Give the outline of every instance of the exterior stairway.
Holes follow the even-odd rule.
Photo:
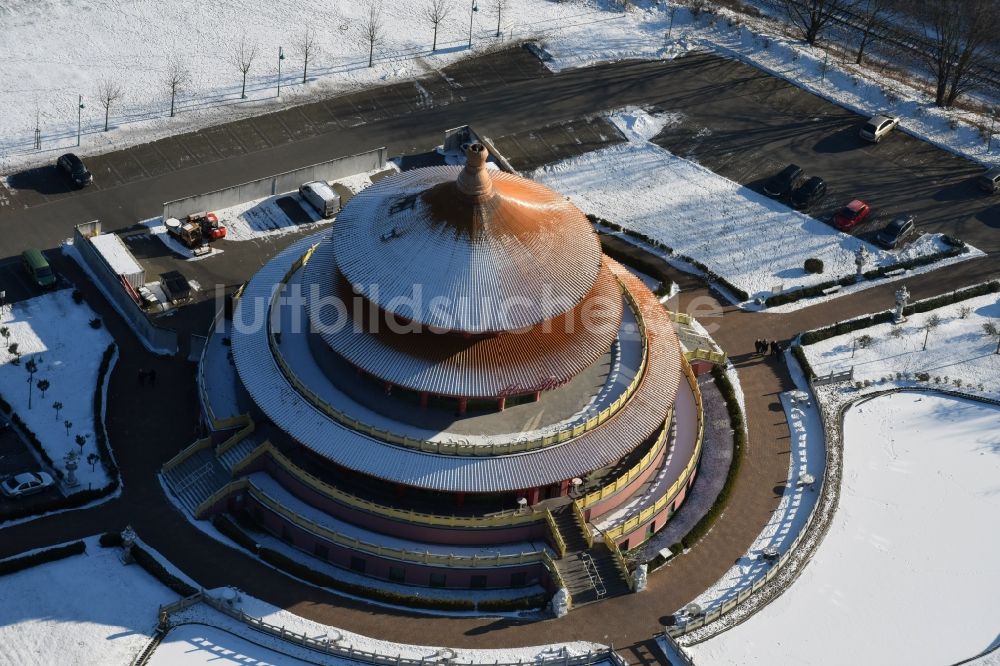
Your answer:
[[[263,440],[256,436],[256,434],[251,434],[241,440],[226,450],[223,454],[218,457],[220,464],[230,473],[236,464],[243,460],[246,456],[261,444]]]
[[[614,555],[604,543],[598,542],[588,545],[587,528],[581,524],[570,504],[553,510],[553,516],[556,526],[566,545],[566,554],[554,563],[571,597],[573,608],[611,597],[627,594],[631,589],[628,577],[621,569]]]
[[[194,517],[199,505],[231,480],[230,472],[217,459],[213,449],[209,447],[196,452],[162,475],[166,485],[187,511]]]

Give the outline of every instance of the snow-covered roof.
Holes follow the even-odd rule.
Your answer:
[[[602,261],[600,243],[583,213],[561,195],[540,184],[515,175],[497,171],[479,170],[478,190],[456,178],[467,173],[464,167],[440,166],[412,170],[386,178],[354,197],[339,215],[332,238],[338,266],[347,279],[366,299],[402,319],[442,329],[476,333],[504,331],[535,325],[573,308],[591,291]]]
[[[234,326],[231,338],[234,359],[241,381],[262,411],[276,425],[313,452],[344,467],[392,482],[439,491],[491,493],[546,485],[582,475],[621,459],[663,426],[683,379],[678,342],[663,308],[643,283],[612,261],[608,266],[636,297],[645,320],[650,349],[647,369],[633,397],[607,423],[567,442],[531,452],[500,456],[461,456],[429,453],[399,447],[357,432],[332,419],[295,390],[272,356],[266,328]],[[308,248],[321,240],[323,233],[300,239],[263,267],[250,281],[235,309],[234,321],[243,321],[243,307],[256,308],[262,299],[269,303],[274,287]]]
[[[105,259],[116,274],[128,276],[144,272],[143,268],[119,236],[113,233],[95,235],[89,239],[91,243]]]
[[[569,381],[604,355],[618,335],[624,305],[619,284],[607,266],[602,266],[593,288],[580,306],[551,320],[525,330],[469,339],[463,336],[425,331],[421,333],[396,333],[383,321],[376,332],[369,329],[372,319],[360,310],[355,312],[355,320],[366,323],[360,327],[345,319],[337,308],[323,306],[309,311],[311,323],[331,349],[354,365],[384,381],[413,390],[440,395],[489,398],[505,395],[515,395],[553,388]],[[319,299],[307,299],[307,304],[326,304],[336,297],[349,306],[355,301],[345,281],[332,279],[338,272],[332,244],[324,241],[317,249],[304,269],[303,283],[318,292]]]

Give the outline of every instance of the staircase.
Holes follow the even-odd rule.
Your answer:
[[[198,506],[231,480],[230,472],[217,460],[213,449],[209,447],[198,451],[169,470],[161,474],[167,486],[181,504],[194,517]]]
[[[257,436],[251,434],[238,442],[225,451],[222,455],[218,456],[218,461],[227,471],[231,473],[236,464],[243,460],[247,455],[259,446],[263,442]]]
[[[573,608],[611,597],[628,594],[631,590],[627,576],[620,568],[614,555],[604,543],[598,542],[588,545],[587,532],[588,528],[581,525],[570,504],[551,511],[557,527],[566,545],[566,554],[554,563],[571,597]]]

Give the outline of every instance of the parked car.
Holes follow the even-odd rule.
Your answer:
[[[878,244],[887,249],[895,249],[902,245],[905,241],[914,235],[916,230],[915,225],[915,217],[910,214],[897,217],[878,233],[875,239]]]
[[[777,174],[773,176],[765,182],[763,187],[765,194],[774,198],[780,198],[785,196],[790,193],[795,186],[803,178],[803,172],[802,168],[794,164],[790,164]]]
[[[794,208],[802,210],[808,209],[822,199],[826,194],[827,190],[827,186],[824,180],[816,175],[807,179],[792,192],[791,197],[791,203]]]
[[[334,192],[328,183],[324,181],[312,181],[304,184],[299,187],[299,194],[307,201],[325,218],[333,217],[340,209],[340,196]]]
[[[871,209],[869,205],[861,200],[855,199],[839,210],[834,214],[832,222],[835,227],[842,231],[848,231],[854,228],[870,215]]]
[[[9,478],[0,483],[0,489],[6,497],[16,498],[40,492],[54,485],[54,481],[50,475],[44,472],[25,472]]]
[[[56,279],[55,275],[42,252],[37,249],[27,249],[22,254],[22,264],[26,272],[37,285],[44,288],[48,288],[53,287],[56,283]]]
[[[900,120],[898,117],[879,114],[873,117],[861,128],[859,133],[861,138],[871,142],[878,143],[891,131],[898,127]]]
[[[989,170],[977,179],[977,184],[985,191],[992,194],[995,193],[1000,192],[1000,168],[995,168],[990,170]]]
[[[88,171],[83,162],[78,156],[72,153],[68,153],[59,157],[56,164],[57,168],[76,186],[81,188],[90,185],[93,181],[93,175]]]

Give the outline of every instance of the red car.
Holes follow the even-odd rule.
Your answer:
[[[870,205],[858,199],[852,201],[834,214],[832,222],[835,227],[842,231],[849,231],[855,227],[868,217],[871,211]]]

